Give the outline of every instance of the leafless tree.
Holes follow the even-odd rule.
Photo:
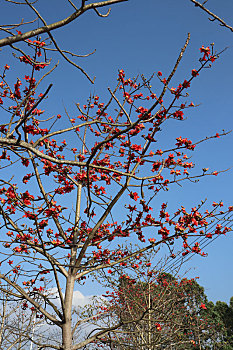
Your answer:
[[[35,316],[35,312],[28,312],[25,301],[20,302],[15,300],[14,295],[14,291],[7,285],[2,284],[0,294],[0,350],[16,350],[29,349],[31,344],[33,343],[33,334],[35,336],[35,332],[40,325],[41,325],[42,321]]]

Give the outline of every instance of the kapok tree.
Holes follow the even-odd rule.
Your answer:
[[[218,176],[217,170],[209,171],[205,168],[198,174],[194,172],[195,167],[189,158],[202,140],[193,142],[184,136],[176,135],[173,147],[158,149],[156,144],[170,121],[183,122],[186,109],[195,107],[186,94],[193,80],[197,78],[203,69],[210,66],[219,56],[212,47],[201,47],[200,61],[194,69],[190,69],[190,74],[176,88],[169,86],[189,42],[189,35],[173,69],[167,78],[159,71],[156,76],[162,87],[160,92],[154,91],[152,84],[153,75],[148,79],[142,75],[132,79],[126,77],[124,71],[120,69],[115,89],[109,89],[109,101],[102,101],[98,95],[91,95],[84,106],[77,103],[77,116],[59,114],[54,116],[47,115],[45,104],[51,83],[45,91],[40,90],[41,80],[49,79],[49,73],[53,70],[43,58],[45,43],[39,39],[28,42],[29,49],[33,49],[33,54],[17,56],[23,72],[19,77],[19,69],[10,67],[6,64],[2,70],[0,83],[2,119],[0,143],[1,149],[0,210],[1,222],[1,268],[0,279],[11,287],[14,298],[24,302],[24,306],[61,331],[63,337],[55,343],[41,343],[42,348],[70,350],[80,349],[109,334],[112,327],[99,328],[86,339],[81,339],[83,321],[72,317],[72,301],[75,284],[82,285],[89,276],[105,269],[110,275],[118,265],[126,267],[134,261],[136,270],[138,255],[161,245],[167,246],[172,257],[174,242],[183,244],[184,249],[183,256],[194,252],[203,256],[197,237],[204,236],[210,239],[216,235],[225,234],[230,228],[221,225],[221,218],[233,208],[222,211],[222,202],[213,204],[209,210],[205,210],[204,203],[195,206],[189,211],[182,206],[174,213],[168,213],[167,204],[162,203],[159,211],[153,209],[153,203],[160,193],[175,184],[208,176]],[[17,77],[13,83],[8,82],[8,69],[14,69]],[[125,240],[140,243],[132,251],[127,249]],[[51,288],[57,288],[58,302],[51,298]],[[226,135],[224,131],[208,137],[204,141]],[[214,231],[207,230],[214,220],[216,224]],[[31,69],[30,74],[23,73],[27,66]],[[113,329],[121,328],[120,321]],[[18,276],[16,283],[14,275]],[[39,303],[38,298],[44,302]]]

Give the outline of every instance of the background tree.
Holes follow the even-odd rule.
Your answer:
[[[132,349],[177,349],[181,350],[188,349],[222,349],[225,342],[226,329],[222,318],[217,311],[213,309],[212,304],[208,302],[207,298],[204,292],[204,288],[199,285],[195,279],[190,280],[186,278],[181,279],[153,268],[147,257],[142,256],[139,261],[139,265],[135,271],[134,266],[127,270],[128,274],[127,276],[122,269],[115,272],[114,279],[107,277],[107,282],[109,290],[106,294],[107,301],[103,301],[102,311],[102,315],[99,319],[99,324],[111,324],[113,328],[115,323],[121,321],[122,325],[120,329],[113,330],[111,336],[102,339],[103,343],[111,349],[127,350]]]
[[[31,312],[28,312],[25,300],[16,303],[14,297],[14,291],[6,285],[2,284],[1,286],[0,303],[0,349],[11,350],[29,349],[30,345],[33,340],[33,336],[37,327],[40,327],[42,322],[41,319],[35,317],[35,313]]]
[[[226,303],[218,300],[214,306],[211,302],[210,305],[213,309],[213,312],[218,313],[216,314],[220,316],[221,320],[225,327],[226,332],[225,333],[223,339],[223,345],[224,345],[223,349],[229,350],[233,349],[233,342],[232,338],[233,334],[233,298],[231,298],[230,301],[229,305]]]

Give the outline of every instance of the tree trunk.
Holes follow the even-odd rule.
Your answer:
[[[66,290],[65,294],[64,307],[65,308],[64,313],[64,323],[62,327],[62,340],[63,350],[72,350],[72,301],[73,297],[74,285],[75,280],[74,276],[70,275],[67,279]]]

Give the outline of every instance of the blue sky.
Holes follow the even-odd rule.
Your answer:
[[[188,31],[191,35],[190,43],[172,84],[175,86],[189,76],[191,70],[198,67],[199,49],[202,45],[207,46],[214,41],[216,52],[229,47],[210,69],[205,70],[194,82],[190,91],[191,99],[200,107],[190,110],[188,120],[183,123],[174,123],[164,131],[164,144],[179,136],[190,138],[194,141],[219,132],[223,129],[230,131],[233,127],[232,115],[233,107],[232,91],[233,81],[233,33],[214,22],[210,22],[207,15],[197,8],[188,0],[165,0],[161,1],[151,0],[131,0],[113,6],[110,16],[104,19],[96,16],[94,12],[85,14],[76,22],[69,24],[66,28],[57,30],[54,35],[61,47],[79,54],[85,54],[96,49],[96,53],[88,58],[81,58],[77,61],[92,77],[96,75],[96,81],[93,87],[79,71],[57,56],[53,55],[53,63],[60,61],[59,66],[46,82],[46,87],[52,80],[54,84],[45,108],[53,114],[64,113],[64,105],[71,114],[76,112],[74,103],[79,102],[83,105],[90,92],[97,92],[103,99],[108,97],[107,87],[115,87],[118,69],[124,69],[129,78],[141,73],[147,76],[159,70],[163,72],[164,76],[168,76],[186,39]],[[200,276],[200,284],[204,286],[208,297],[214,301],[219,300],[228,301],[233,294],[233,275],[232,271],[233,259],[232,251],[233,245],[233,233],[229,233],[227,237],[220,237],[207,247],[208,258],[195,257],[185,265],[184,271],[190,269],[189,276]],[[233,205],[232,168],[229,171],[218,176],[205,178],[197,184],[186,184],[181,188],[177,186],[172,189],[166,199],[170,210],[174,210],[182,204],[189,208],[197,204],[203,199],[208,198],[209,203],[222,200],[227,206]],[[194,156],[194,161],[202,167],[208,167],[214,170],[226,169],[233,166],[232,150],[233,142],[233,133],[223,138],[211,140],[199,146]],[[48,23],[59,20],[73,11],[66,0],[40,0],[36,5]],[[1,23],[16,23],[22,18],[26,21],[30,19],[33,13],[24,6],[17,6],[1,1]],[[207,6],[233,26],[233,2],[229,0],[208,0]],[[1,64],[9,63],[12,67],[15,61],[10,57],[8,48],[3,48],[1,55]]]

